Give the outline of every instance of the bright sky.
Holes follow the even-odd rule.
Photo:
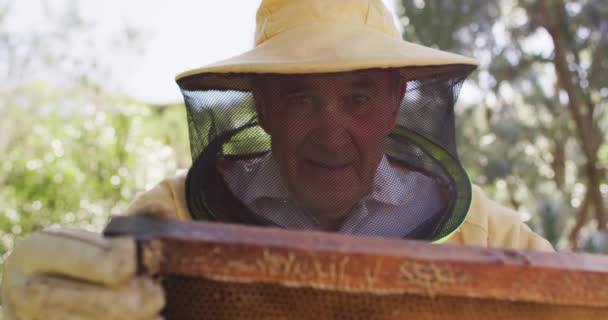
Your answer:
[[[111,67],[111,88],[117,88],[126,94],[148,103],[168,103],[181,102],[182,98],[174,79],[175,75],[187,70],[200,67],[246,51],[252,47],[256,12],[261,0],[150,0],[146,1],[106,0],[101,1],[71,0],[8,0],[12,11],[3,26],[12,36],[17,33],[27,34],[29,30],[44,30],[43,34],[49,34],[49,25],[45,11],[56,15],[65,11],[69,4],[76,4],[83,19],[94,26],[94,32],[89,36],[93,39],[82,39],[68,47],[58,47],[55,51],[68,52],[73,56],[85,56],[93,54],[102,65]],[[125,59],[124,52],[110,46],[109,37],[124,33],[125,25],[140,31],[143,37],[141,55]],[[546,53],[551,51],[550,41],[542,33],[527,44],[527,48]],[[483,95],[470,86],[466,89],[469,94],[461,97],[461,101],[468,97],[468,103],[474,103]],[[382,0],[394,14],[395,0]],[[0,7],[8,1],[0,0]],[[500,41],[501,35],[499,31],[496,36]]]
[[[124,14],[135,22],[137,18],[156,34],[149,45],[138,69],[134,71],[126,86],[135,96],[144,100],[156,102],[181,100],[181,96],[173,80],[175,75],[184,71],[202,66],[240,53],[252,48],[255,23],[255,14],[261,0],[221,0],[181,1],[153,1],[156,13],[142,18],[141,14],[136,14],[138,9],[125,10]],[[393,0],[383,0],[389,4]]]
[[[85,21],[94,22],[96,27],[102,31],[117,31],[126,24],[137,30],[142,30],[145,37],[143,55],[126,66],[117,64],[113,72],[119,73],[120,86],[128,94],[146,102],[156,103],[179,102],[182,98],[173,77],[178,73],[195,68],[244,52],[252,47],[255,21],[255,14],[261,0],[175,0],[171,1],[161,0],[135,1],[114,0],[94,1],[76,0]],[[67,0],[20,0],[13,3],[22,23],[33,29],[37,25],[44,28],[43,24],[34,23],[37,10],[41,11],[45,7],[52,9],[65,5]],[[100,50],[100,54],[112,56],[111,50]],[[384,0],[393,11],[393,0]]]

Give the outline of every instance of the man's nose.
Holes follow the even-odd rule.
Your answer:
[[[347,129],[348,127],[348,120],[341,111],[340,100],[332,98],[325,100],[317,115],[317,119],[318,125],[314,137],[316,143],[330,150],[338,151],[342,147],[348,144],[350,140],[350,137]]]

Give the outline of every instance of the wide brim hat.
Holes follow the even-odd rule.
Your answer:
[[[437,190],[434,195],[424,194],[411,194],[414,203],[442,203],[441,210],[429,207],[429,213],[403,224],[417,225],[415,230],[400,235],[405,238],[442,241],[455,232],[466,218],[471,199],[471,183],[458,158],[455,141],[454,106],[462,83],[477,66],[477,61],[471,58],[419,45],[402,40],[391,14],[380,0],[263,0],[257,14],[254,48],[237,56],[179,74],[176,79],[184,97],[188,113],[190,141],[193,163],[186,181],[186,201],[194,219],[277,226],[240,201],[237,191],[229,186],[217,169],[226,163],[260,158],[271,150],[271,138],[258,124],[254,92],[258,84],[272,78],[284,80],[300,77],[332,77],[383,70],[398,73],[400,90],[403,94],[395,127],[386,139],[385,153],[393,167],[421,174],[433,180]],[[419,213],[426,209],[411,207]]]
[[[223,80],[200,76],[216,74],[243,73],[264,74],[297,74],[328,73],[379,68],[424,67],[436,67],[432,73],[451,73],[461,70],[469,72],[479,64],[476,60],[468,57],[431,48],[405,41],[401,37],[394,23],[392,15],[379,0],[360,0],[338,1],[316,0],[301,1],[279,0],[267,0],[262,2],[257,14],[256,22],[255,47],[239,55],[199,68],[187,71],[177,75],[176,80],[182,88],[211,85],[216,81],[221,82]],[[248,87],[247,83],[233,83],[232,85]],[[428,76],[428,70],[424,75]]]

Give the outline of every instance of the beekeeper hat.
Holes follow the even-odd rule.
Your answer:
[[[470,181],[459,160],[456,150],[454,116],[453,108],[463,81],[477,66],[477,60],[407,42],[401,39],[390,13],[380,0],[263,0],[257,14],[254,48],[244,53],[210,65],[179,74],[176,79],[184,96],[188,114],[190,140],[193,163],[186,183],[187,203],[194,218],[257,224],[273,224],[259,216],[255,209],[244,206],[236,191],[230,189],[217,173],[216,166],[223,161],[246,160],[270,152],[270,138],[258,124],[253,90],[254,84],[270,78],[310,76],[321,77],[373,70],[390,70],[399,75],[404,88],[396,126],[387,139],[385,153],[393,163],[433,178],[440,190],[441,210],[430,210],[424,219],[424,226],[411,233],[404,233],[403,237],[438,241],[447,238],[462,224],[468,211],[471,197]],[[212,205],[213,200],[230,198],[226,205]],[[412,226],[421,221],[411,221]]]

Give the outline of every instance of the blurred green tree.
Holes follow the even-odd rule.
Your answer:
[[[461,98],[467,105],[459,110],[459,150],[465,164],[474,179],[496,198],[522,212],[522,219],[532,218],[529,223],[558,247],[576,249],[587,243],[593,229],[604,230],[606,225],[606,200],[608,189],[605,171],[608,160],[604,135],[608,130],[606,74],[598,71],[608,63],[608,57],[602,54],[608,44],[606,33],[608,26],[605,18],[608,4],[602,1],[517,1],[513,0],[487,1],[476,0],[464,1],[415,0],[400,2],[405,39],[474,56],[480,61],[480,69],[468,84],[468,90],[478,97],[473,99]],[[593,219],[588,215],[592,210],[595,214]],[[580,230],[587,230],[581,238]]]
[[[2,131],[0,140],[0,266],[17,239],[41,228],[58,225],[98,231],[106,224],[110,214],[121,212],[136,194],[151,187],[165,177],[175,174],[178,169],[188,167],[190,163],[185,110],[182,105],[147,105],[120,94],[114,93],[112,68],[93,49],[89,50],[89,41],[96,41],[92,26],[81,19],[76,6],[69,6],[63,10],[47,10],[46,28],[26,31],[2,28],[12,13],[10,3],[0,5],[0,63],[0,127]],[[109,39],[116,52],[130,60],[139,53],[137,33],[129,27]]]

